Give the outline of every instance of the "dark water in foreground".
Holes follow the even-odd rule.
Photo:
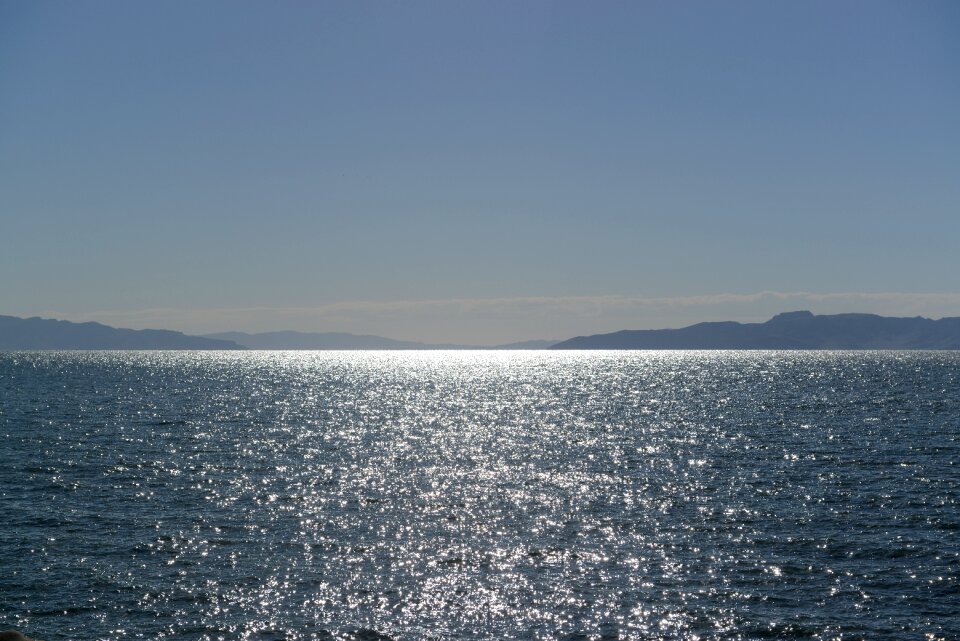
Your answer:
[[[99,639],[938,639],[960,639],[960,353],[637,352],[149,353],[0,353],[0,627],[16,627],[48,641]]]

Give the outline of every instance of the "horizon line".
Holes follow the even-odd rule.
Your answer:
[[[310,333],[338,332],[386,337],[410,342],[491,345],[538,340],[557,340],[561,336],[588,335],[628,329],[667,329],[714,321],[761,322],[780,312],[809,308],[816,314],[847,313],[870,313],[889,316],[943,318],[960,314],[960,292],[823,292],[766,290],[752,293],[724,293],[683,296],[648,296],[613,294],[566,296],[528,296],[473,298],[438,298],[395,300],[351,300],[308,306],[161,307],[70,312],[56,309],[33,310],[19,315],[82,322],[99,322],[106,325],[134,329],[169,328],[192,336],[236,331],[251,334],[287,331]],[[479,337],[465,327],[459,335],[450,332],[449,326],[465,326],[478,321],[497,321],[501,333],[495,337]],[[425,317],[446,331],[427,331],[423,324]],[[401,331],[405,323],[418,331]],[[549,320],[551,329],[540,326]]]

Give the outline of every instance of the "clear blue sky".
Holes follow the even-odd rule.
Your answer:
[[[131,327],[159,326],[190,331],[286,329],[364,331],[402,338],[488,342],[676,325],[710,319],[758,320],[783,309],[960,316],[960,3],[954,2],[402,2],[57,2],[0,0],[0,313],[101,321]]]

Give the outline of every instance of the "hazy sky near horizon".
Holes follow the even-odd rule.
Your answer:
[[[760,320],[786,309],[960,316],[960,3],[952,2],[385,2],[64,2],[0,0],[0,313],[99,321],[129,327],[164,327],[192,332],[283,329],[356,331],[409,339],[485,343],[686,324],[700,320]]]

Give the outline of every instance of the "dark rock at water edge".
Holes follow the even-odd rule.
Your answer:
[[[0,641],[41,641],[26,636],[19,632],[14,630],[7,630],[5,631],[0,631]]]

